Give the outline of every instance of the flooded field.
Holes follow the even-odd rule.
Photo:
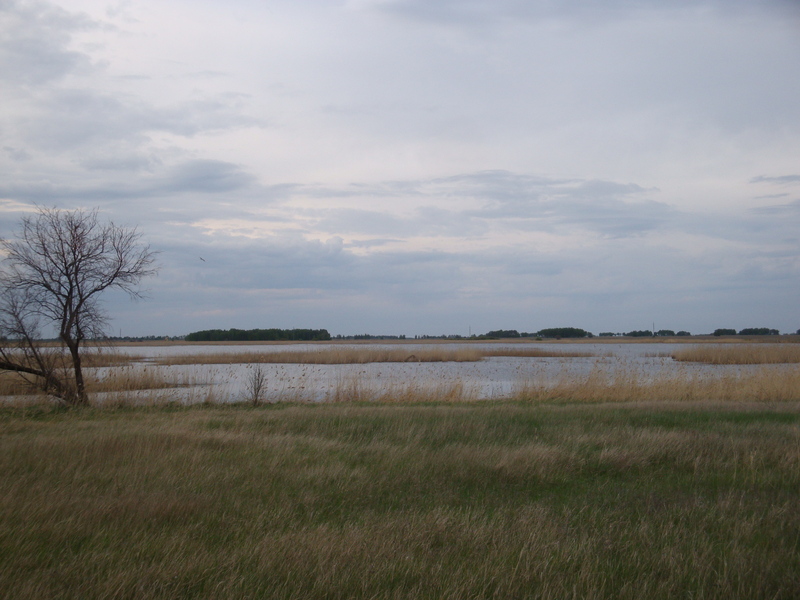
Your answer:
[[[434,346],[444,350],[468,348],[488,352],[500,349],[540,348],[544,351],[578,350],[588,356],[523,357],[493,356],[470,362],[417,362],[412,358],[434,344],[369,344],[370,349],[402,347],[411,359],[406,362],[386,362],[359,364],[253,364],[246,361],[246,355],[291,351],[319,352],[329,348],[365,348],[358,344],[264,344],[123,346],[116,349],[138,358],[138,362],[126,369],[140,372],[147,371],[177,385],[169,389],[136,392],[143,398],[154,393],[174,400],[232,402],[247,400],[251,394],[251,383],[259,372],[264,384],[260,399],[264,401],[332,401],[350,399],[366,400],[390,396],[428,395],[433,398],[496,399],[512,397],[522,389],[534,387],[538,389],[602,381],[607,385],[624,381],[643,385],[655,381],[693,381],[737,377],[765,371],[762,365],[713,365],[673,360],[672,353],[693,346],[685,343],[583,343],[579,344],[527,343],[495,343],[439,343]],[[201,356],[209,354],[230,354],[237,361],[230,364],[159,365],[158,361],[177,356]],[[798,373],[798,364],[769,366],[774,373]],[[120,368],[110,367],[96,370],[99,377]],[[717,344],[702,344],[711,348]]]

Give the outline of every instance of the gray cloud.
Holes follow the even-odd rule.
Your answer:
[[[751,179],[749,183],[764,183],[785,184],[800,183],[800,175],[785,175],[781,176],[758,176]]]
[[[111,143],[124,139],[134,143],[145,143],[147,133],[159,131],[190,137],[203,132],[211,132],[259,124],[257,120],[243,115],[237,109],[234,101],[224,102],[222,98],[188,102],[165,108],[155,107],[139,99],[112,96],[85,89],[53,90],[42,102],[34,104],[35,116],[18,119],[17,126],[22,129],[27,139],[43,149],[58,151],[73,150],[77,147]]]
[[[115,221],[136,224],[162,255],[163,267],[145,311],[125,303],[119,314],[141,333],[177,333],[217,326],[323,326],[335,331],[441,332],[568,325],[623,331],[648,326],[655,318],[667,328],[711,331],[715,321],[767,310],[793,329],[800,283],[796,155],[800,112],[795,1],[585,0],[405,0],[344,3],[271,2],[267,19],[258,3],[162,5],[187,17],[163,21],[148,2],[130,4],[121,12],[86,3],[90,16],[71,12],[66,0],[0,2],[0,128],[3,138],[0,160],[0,233],[7,236],[26,205],[96,206]],[[197,32],[214,31],[213,47]]]
[[[83,158],[78,161],[79,165],[88,171],[135,173],[143,171],[152,172],[163,164],[154,154],[147,154],[134,150],[119,149],[119,150],[110,155],[97,155]]]
[[[447,183],[466,184],[464,192],[488,202],[483,208],[468,214],[487,219],[519,219],[547,223],[546,227],[558,224],[570,226],[578,226],[612,236],[635,235],[658,227],[668,222],[674,215],[675,211],[665,204],[642,198],[652,192],[636,184],[594,180],[555,180],[537,177],[515,175],[507,172],[487,172],[447,179]],[[520,226],[525,229],[536,229],[537,225],[532,222]]]
[[[368,233],[372,235],[409,235],[461,237],[472,237],[486,234],[492,221],[504,221],[506,227],[528,231],[549,231],[558,226],[578,227],[614,237],[637,235],[668,225],[678,217],[678,213],[666,204],[647,199],[655,191],[636,184],[596,180],[563,180],[511,173],[507,171],[485,171],[423,181],[394,181],[370,186],[363,184],[338,189],[308,190],[308,194],[339,198],[379,196],[406,197],[427,204],[406,217],[374,210],[352,209],[327,209],[318,213],[324,216],[315,223],[318,228],[331,233]],[[440,209],[441,200],[476,200],[483,204],[479,209]]]
[[[33,1],[5,0],[0,6],[0,80],[6,84],[41,85],[61,78],[71,71],[90,69],[91,59],[85,54],[68,48],[73,34],[90,29],[97,29],[99,25],[83,15],[67,11],[48,3]]]
[[[593,0],[469,0],[391,0],[377,5],[381,10],[411,18],[439,23],[466,24],[474,25],[478,23],[486,24],[496,19],[515,19],[570,18],[613,19],[635,14],[644,11],[662,11],[689,10],[693,11],[714,10],[724,14],[750,14],[757,11],[776,11],[781,14],[798,17],[800,13],[797,4],[791,0],[771,0],[755,3],[744,0],[637,0],[611,0],[600,3]]]
[[[8,146],[4,146],[3,150],[4,149],[9,157],[14,161],[19,162],[26,161],[31,159],[31,155],[24,149],[16,148]]]
[[[345,247],[364,248],[372,248],[384,246],[388,244],[401,244],[406,242],[404,240],[397,238],[373,238],[375,239],[361,240],[355,240],[345,244]]]
[[[50,205],[70,201],[105,202],[128,199],[162,199],[166,196],[181,194],[215,194],[242,191],[255,185],[255,178],[236,165],[222,161],[210,160],[192,160],[182,162],[170,167],[162,168],[155,172],[131,179],[105,181],[102,185],[69,185],[38,181],[26,184],[0,183],[0,196],[38,204]],[[278,186],[274,189],[279,195],[286,186]],[[127,166],[134,170],[139,166],[135,163]]]
[[[404,286],[417,286],[429,283],[431,291],[457,286],[463,257],[454,254],[438,252],[385,252],[363,256],[354,254],[346,248],[340,239],[334,238],[326,242],[283,237],[273,237],[260,241],[212,242],[204,246],[193,243],[162,246],[162,259],[169,271],[168,277],[174,283],[181,281],[198,286],[198,290],[225,289],[231,293],[231,303],[239,292],[250,290],[290,290],[347,291],[354,294],[395,290]]]
[[[155,189],[170,192],[192,192],[209,193],[230,192],[248,187],[255,182],[255,177],[245,172],[239,167],[230,163],[214,160],[195,160],[179,164],[172,170],[161,184],[156,186]]]
[[[790,215],[796,213],[800,217],[800,199],[798,199],[788,203],[754,208],[751,212],[757,215]]]

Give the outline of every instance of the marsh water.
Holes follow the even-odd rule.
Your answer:
[[[338,393],[360,393],[366,397],[388,391],[419,390],[440,391],[457,388],[470,397],[484,399],[509,397],[520,384],[529,383],[544,386],[554,385],[566,379],[585,378],[595,372],[609,377],[634,376],[639,380],[673,375],[713,377],[758,367],[708,365],[674,361],[671,356],[674,350],[689,348],[687,343],[544,343],[526,342],[523,347],[543,350],[586,353],[590,356],[572,357],[489,357],[476,362],[407,362],[327,365],[305,364],[245,364],[160,366],[152,362],[160,357],[214,353],[258,353],[287,351],[316,351],[331,348],[364,348],[361,344],[309,344],[153,345],[134,345],[117,348],[141,359],[134,369],[157,369],[170,380],[180,384],[179,388],[169,390],[170,397],[187,401],[240,401],[248,398],[250,382],[256,369],[260,369],[265,381],[262,399],[266,401],[290,400],[323,401],[335,398]],[[488,342],[467,344],[472,349],[522,348],[520,343]],[[401,345],[411,354],[431,344],[407,343]],[[438,348],[463,349],[464,343],[437,343]],[[398,348],[397,344],[373,344],[369,348]]]

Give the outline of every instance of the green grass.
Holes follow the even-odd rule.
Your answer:
[[[568,404],[484,403],[415,405],[309,405],[154,407],[59,411],[42,407],[0,408],[0,597],[17,598],[794,598],[800,596],[800,410],[795,403]]]

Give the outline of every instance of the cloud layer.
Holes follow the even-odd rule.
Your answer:
[[[618,331],[656,326],[699,333],[721,327],[768,326],[791,332],[800,327],[795,305],[800,289],[800,80],[796,77],[800,44],[800,13],[793,2],[583,2],[352,0],[348,2],[116,3],[11,0],[0,5],[0,235],[10,236],[20,215],[36,206],[96,206],[117,222],[136,225],[161,253],[162,270],[145,305],[110,298],[117,328],[128,334],[179,334],[211,327],[325,327],[335,333],[462,333],[501,328],[530,330],[559,325]]]

